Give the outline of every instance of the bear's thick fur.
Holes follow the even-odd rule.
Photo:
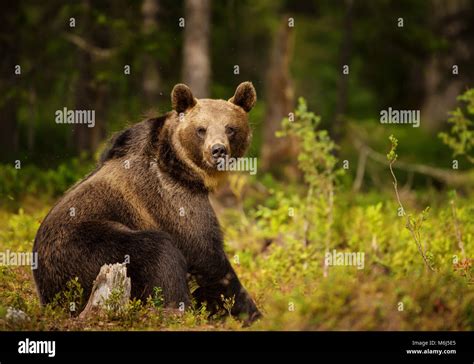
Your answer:
[[[218,221],[208,199],[208,194],[226,174],[215,167],[222,156],[241,157],[248,147],[251,135],[247,114],[256,102],[256,94],[252,83],[244,82],[238,86],[233,97],[227,101],[194,98],[190,89],[181,83],[172,90],[172,104],[174,110],[161,117],[145,120],[117,134],[111,141],[96,170],[72,187],[51,210],[42,223],[37,233],[33,251],[38,254],[38,267],[33,273],[42,304],[50,302],[58,292],[64,290],[69,280],[77,276],[87,298],[102,265],[126,261],[132,284],[132,296],[143,299],[152,294],[154,287],[161,287],[166,306],[190,305],[189,277],[194,277],[200,287],[193,293],[198,302],[206,302],[211,312],[222,305],[222,296],[236,299],[230,314],[252,321],[260,316],[260,312],[241,284],[223,250],[223,240]]]

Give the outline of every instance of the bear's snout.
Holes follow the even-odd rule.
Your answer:
[[[218,143],[212,145],[211,150],[212,157],[214,161],[218,161],[221,158],[223,158],[228,154],[226,146],[222,144]]]

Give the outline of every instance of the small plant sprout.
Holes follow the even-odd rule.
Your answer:
[[[410,232],[422,257],[426,267],[430,271],[434,271],[429,259],[422,245],[421,231],[422,223],[426,221],[427,215],[429,211],[429,207],[426,207],[418,217],[415,217],[411,214],[406,214],[405,209],[401,201],[398,189],[398,181],[394,172],[393,166],[396,161],[398,157],[396,151],[398,144],[398,140],[392,135],[390,135],[389,140],[391,143],[391,148],[387,156],[389,163],[389,167],[393,180],[393,184],[398,204],[402,212],[402,216],[406,216],[406,227]]]
[[[232,316],[231,313],[233,307],[235,303],[235,296],[225,298],[224,295],[221,295],[221,298],[223,302],[223,306],[225,310],[229,316]]]
[[[155,308],[160,308],[164,307],[164,298],[163,294],[162,289],[161,287],[154,287],[153,292],[152,302]]]

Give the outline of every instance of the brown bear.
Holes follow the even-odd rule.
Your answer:
[[[142,121],[115,135],[94,171],[67,191],[45,218],[36,235],[33,251],[38,254],[38,267],[33,271],[41,302],[45,304],[52,301],[56,294],[64,289],[71,278],[78,277],[86,299],[90,293],[93,283],[102,265],[126,261],[132,287],[132,296],[143,300],[152,294],[154,287],[161,287],[166,305],[170,307],[191,305],[188,279],[193,276],[200,287],[192,293],[198,303],[206,302],[210,311],[215,312],[222,304],[222,297],[236,300],[230,313],[251,322],[261,315],[255,304],[240,282],[224,252],[222,234],[218,221],[209,201],[208,194],[226,174],[216,166],[223,157],[241,157],[248,147],[251,137],[247,114],[256,103],[256,92],[251,82],[243,82],[238,87],[230,100],[196,99],[185,84],[177,84],[172,91],[172,111],[163,116]]]

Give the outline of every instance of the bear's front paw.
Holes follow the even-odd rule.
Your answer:
[[[261,313],[258,309],[254,302],[248,294],[247,292],[244,292],[235,303],[233,308],[231,312],[233,316],[238,318],[243,321],[244,326],[248,326],[254,322],[262,317]]]
[[[253,323],[263,317],[262,313],[256,308],[256,310],[249,315],[248,315],[246,319],[243,320],[243,326],[246,327],[250,326]]]

